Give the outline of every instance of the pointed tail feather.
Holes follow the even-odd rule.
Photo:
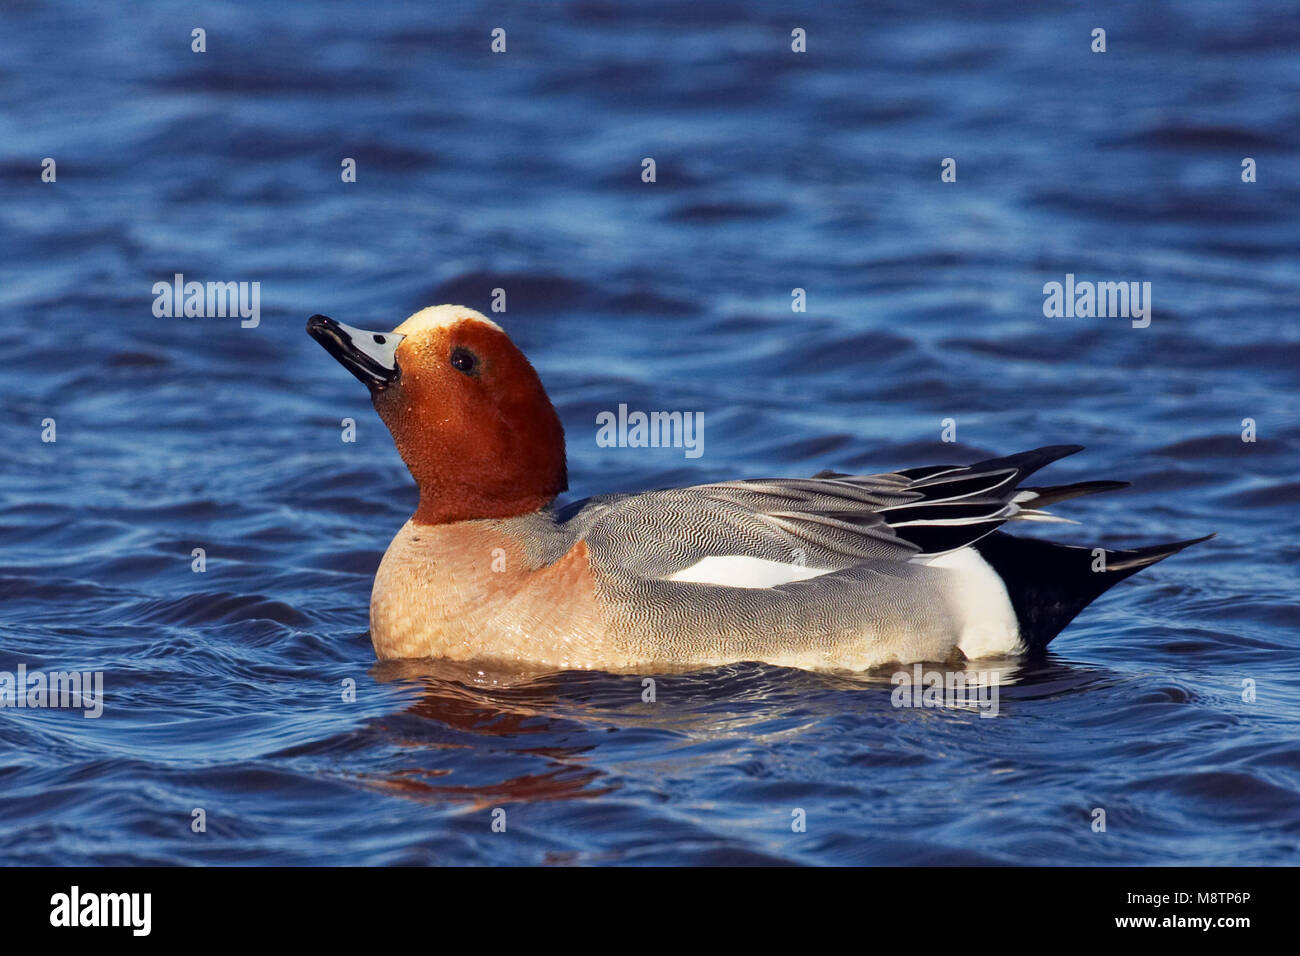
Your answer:
[[[1060,459],[1077,453],[1083,450],[1084,446],[1075,444],[1048,446],[1003,457],[988,459],[967,466],[971,472],[980,472],[1012,468],[1018,471],[1017,481],[1021,481],[1047,465]]]
[[[1021,636],[1031,652],[1041,651],[1085,607],[1109,588],[1140,570],[1192,545],[1210,539],[1214,534],[1194,539],[1128,550],[1104,550],[1104,565],[1094,557],[1093,549],[1069,546],[1053,542],[1017,537],[998,531],[976,542],[973,547],[993,567],[1004,583],[1020,626]]]
[[[1060,502],[1083,496],[1131,487],[1131,483],[1126,481],[1087,481],[1059,486],[1035,487],[1021,487],[1014,501],[1030,505],[1035,509],[1042,509]]]
[[[1136,549],[1107,551],[1107,569],[1111,572],[1122,572],[1125,577],[1135,572],[1158,562],[1188,547],[1213,538],[1216,533],[1211,533],[1202,537]]]

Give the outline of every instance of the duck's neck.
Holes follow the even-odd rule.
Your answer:
[[[498,495],[488,496],[478,488],[464,489],[452,496],[441,491],[432,492],[421,487],[418,507],[411,519],[414,525],[432,527],[477,520],[518,518],[537,513],[554,499],[556,492],[540,491],[521,492],[518,496],[502,497]]]

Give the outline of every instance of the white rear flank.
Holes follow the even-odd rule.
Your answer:
[[[967,658],[995,657],[1022,652],[1024,648],[1020,638],[1019,625],[1006,588],[1001,578],[973,547],[967,547],[932,558],[922,559],[917,563],[950,571],[951,584],[947,597],[958,631],[958,647]]]

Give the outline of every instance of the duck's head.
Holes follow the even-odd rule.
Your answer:
[[[372,332],[354,328],[320,314],[309,318],[306,331],[371,390],[373,404],[390,432],[420,491],[420,504],[413,519],[419,524],[438,524],[464,520],[509,517],[538,510],[566,488],[565,453],[562,426],[534,368],[499,326],[475,310],[444,304],[416,312],[390,332]]]

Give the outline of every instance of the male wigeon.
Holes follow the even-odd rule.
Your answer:
[[[1088,549],[1011,536],[996,529],[1009,520],[1048,520],[1042,508],[1074,497],[1127,486],[1125,482],[1095,481],[1051,487],[1020,487],[1034,471],[1082,447],[1063,444],[965,465],[934,465],[869,476],[823,472],[810,478],[739,480],[640,493],[597,496],[556,508],[553,500],[568,486],[562,425],[534,368],[498,325],[473,309],[443,304],[414,313],[391,332],[366,332],[318,314],[308,319],[307,332],[370,389],[374,405],[419,488],[419,506],[388,547],[375,577],[369,628],[378,657],[502,661],[533,666],[633,671],[755,661],[812,669],[866,669],[884,664],[1000,657],[1041,650],[1089,603],[1115,583],[1203,538],[1131,550]]]

